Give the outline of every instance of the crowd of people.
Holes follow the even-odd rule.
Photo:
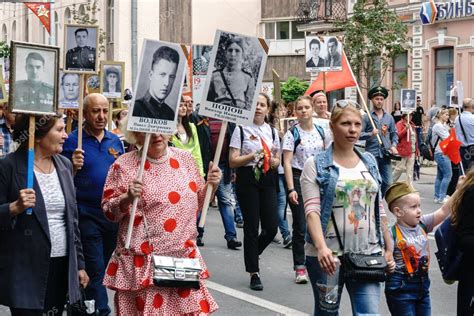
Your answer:
[[[428,268],[430,261],[426,235],[450,215],[458,235],[463,257],[461,266],[465,274],[458,287],[458,315],[473,315],[470,300],[474,294],[473,256],[469,252],[474,242],[474,220],[469,207],[474,201],[474,115],[474,100],[465,99],[461,114],[440,107],[433,110],[429,141],[433,149],[437,170],[433,198],[441,207],[430,215],[421,212],[419,194],[412,183],[419,178],[415,167],[420,158],[419,145],[427,141],[423,134],[423,108],[419,102],[415,112],[408,115],[395,108],[392,115],[385,110],[388,91],[383,87],[374,87],[367,93],[373,107],[368,114],[354,101],[338,100],[328,112],[327,96],[323,92],[300,97],[291,105],[273,101],[265,94],[259,93],[253,123],[249,126],[228,125],[219,163],[212,163],[223,121],[198,115],[189,96],[181,96],[176,135],[151,134],[142,180],[136,176],[146,134],[126,131],[127,106],[113,110],[113,128],[108,131],[109,101],[96,92],[85,97],[82,145],[80,149],[77,128],[67,134],[63,115],[37,117],[35,133],[34,186],[26,190],[28,116],[13,115],[0,104],[0,184],[0,304],[10,307],[12,315],[40,315],[51,312],[60,316],[68,299],[71,304],[81,299],[81,287],[85,288],[86,298],[94,299],[99,315],[109,315],[111,311],[106,288],[115,290],[115,311],[119,315],[209,314],[219,308],[204,284],[210,274],[199,250],[205,246],[204,229],[198,226],[207,186],[211,186],[222,220],[226,247],[233,251],[242,248],[250,289],[258,291],[264,290],[264,277],[260,273],[261,255],[280,231],[284,248],[291,248],[295,284],[311,283],[314,296],[314,315],[334,315],[338,313],[343,287],[348,288],[353,314],[378,314],[382,288],[382,280],[362,278],[350,273],[350,256],[362,255],[386,263],[385,297],[392,315],[431,315]],[[197,259],[201,266],[198,289],[155,286],[153,278],[154,256]],[[461,143],[461,165],[452,163],[439,144],[449,136],[452,127]],[[125,247],[129,221],[134,221],[130,248]],[[135,218],[129,218],[134,198],[139,198]],[[386,217],[389,210],[396,218],[396,224],[390,226]],[[285,117],[296,118],[293,127],[283,124]],[[287,206],[292,212],[292,226],[290,230],[286,214]],[[236,227],[243,227],[243,243],[238,239]],[[329,293],[335,288],[335,298],[328,299]],[[365,140],[365,150],[355,145]],[[335,285],[328,282],[336,276]],[[406,181],[398,182],[404,174]]]

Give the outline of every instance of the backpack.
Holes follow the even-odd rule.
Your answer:
[[[297,146],[301,143],[301,138],[298,129],[296,128],[297,124],[290,128],[290,130],[294,139],[294,144],[293,155],[296,151]],[[325,147],[325,134],[324,130],[321,126],[314,124],[315,129],[317,130],[319,134],[323,141],[323,147]]]
[[[432,137],[432,128],[431,126],[428,130],[427,136],[425,141],[424,141],[419,144],[419,151],[421,156],[425,159],[430,161],[434,161],[434,152],[437,145],[440,139],[439,136],[435,143],[434,148],[431,143]]]
[[[462,253],[458,247],[458,237],[454,227],[451,224],[451,219],[449,216],[439,227],[435,233],[435,238],[438,249],[435,253],[441,272],[443,279],[447,284],[451,284],[459,280],[460,266],[462,258]]]

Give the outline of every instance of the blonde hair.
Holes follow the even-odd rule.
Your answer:
[[[474,186],[474,167],[471,167],[466,174],[466,178],[462,185],[458,188],[457,188],[452,197],[452,202],[451,206],[452,210],[451,217],[451,224],[455,227],[457,227],[462,219],[466,214],[460,214],[459,212],[462,201],[465,194],[470,188]]]
[[[338,107],[336,104],[334,104],[330,119],[331,124],[336,124],[338,120],[339,120],[343,113],[347,112],[351,112],[355,114],[361,119],[362,119],[362,115],[359,109],[355,106],[351,104],[349,104],[343,108]]]

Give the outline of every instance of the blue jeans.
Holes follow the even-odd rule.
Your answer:
[[[344,278],[344,268],[342,265],[339,271],[339,283],[337,303],[331,306],[324,305],[324,297],[326,293],[326,289],[316,284],[326,284],[327,274],[323,272],[319,264],[317,257],[306,256],[306,265],[313,291],[315,306],[313,315],[318,316],[322,315],[327,316],[339,315],[338,311],[342,292],[344,285],[346,286],[351,300],[351,304],[353,315],[367,316],[372,315],[379,315],[379,307],[381,295],[381,283],[375,282],[363,282]]]
[[[417,316],[431,316],[431,309],[429,291],[430,281],[427,275],[423,276],[410,277],[399,273],[391,274],[385,284],[385,293],[388,306],[392,315]]]
[[[284,174],[279,174],[279,192],[277,195],[278,214],[279,218],[279,224],[278,222],[280,232],[283,238],[285,238],[290,235],[287,219],[285,216],[287,204],[287,199],[285,187],[285,183]]]
[[[224,226],[225,234],[224,238],[228,241],[233,239],[237,237],[236,229],[234,224],[233,195],[233,189],[231,183],[225,184],[223,176],[217,188],[216,195],[218,202],[218,207]]]
[[[79,213],[79,226],[85,262],[85,269],[90,279],[90,283],[85,289],[87,298],[95,300],[95,305],[101,315],[108,315],[111,311],[108,305],[108,298],[106,289],[102,284],[106,267],[113,252],[116,246],[117,233],[118,229],[118,225],[109,221],[105,218],[101,209],[92,208],[80,205],[78,205]]]
[[[381,174],[382,182],[381,189],[382,197],[384,197],[386,192],[388,188],[392,183],[392,171],[391,160],[388,158],[384,157],[382,158],[378,157],[376,158],[380,176]]]
[[[435,188],[434,195],[435,199],[442,200],[446,197],[446,193],[452,176],[451,163],[449,159],[441,152],[435,152],[434,158],[437,164],[437,173],[435,181]]]
[[[235,223],[243,223],[243,218],[239,203],[236,194],[236,186],[235,182],[233,182],[232,187],[233,191],[234,207],[234,219]]]

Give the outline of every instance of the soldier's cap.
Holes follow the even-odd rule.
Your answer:
[[[390,185],[385,194],[385,199],[390,209],[393,202],[402,197],[412,193],[417,193],[418,191],[412,186],[407,182],[396,182],[391,185]]]
[[[369,90],[368,94],[368,98],[371,99],[376,96],[382,96],[385,100],[388,96],[388,90],[384,87],[380,86],[376,86]]]
[[[118,78],[120,73],[118,68],[114,67],[108,67],[106,70],[106,76],[107,76],[112,73],[115,73],[117,76]]]

